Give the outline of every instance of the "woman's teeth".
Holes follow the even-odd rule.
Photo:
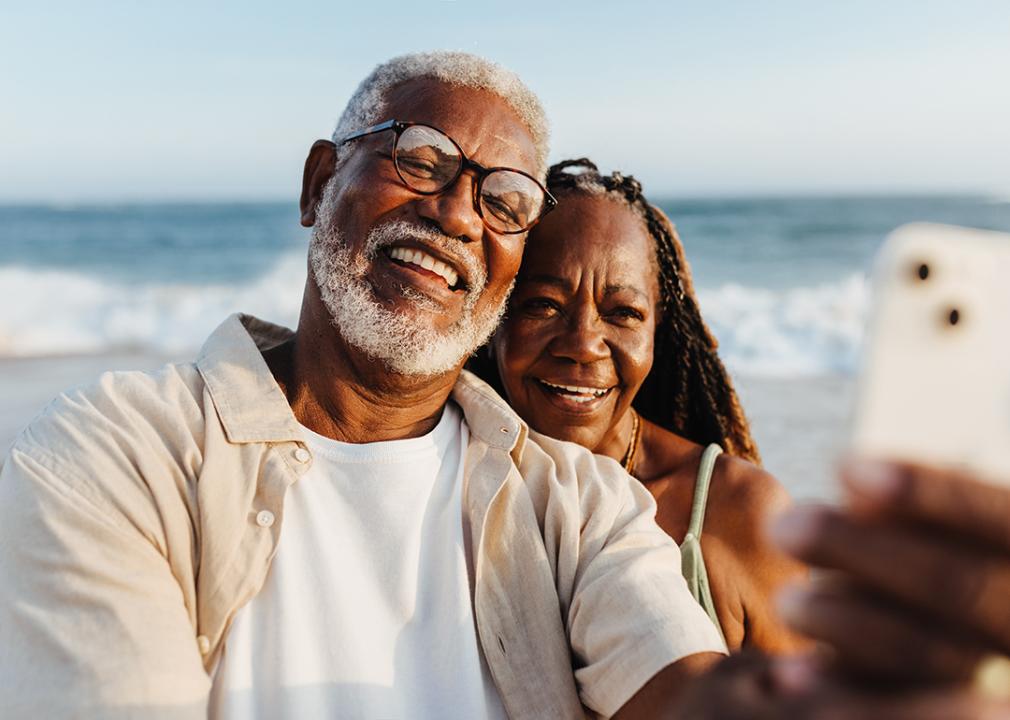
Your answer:
[[[584,403],[602,397],[608,393],[611,388],[598,388],[579,386],[570,386],[551,383],[544,380],[538,380],[545,386],[551,390],[560,394],[564,394],[567,398],[575,402]]]
[[[416,265],[435,273],[442,277],[450,288],[454,287],[458,279],[458,273],[445,263],[419,250],[399,247],[394,247],[389,252],[389,257],[395,260]]]

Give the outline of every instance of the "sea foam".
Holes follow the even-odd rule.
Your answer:
[[[304,254],[299,251],[282,256],[269,273],[245,284],[215,284],[211,285],[111,283],[87,274],[0,266],[0,357],[26,357],[64,354],[139,351],[179,354],[193,352],[228,314],[241,311],[292,327],[296,324],[306,272]],[[868,284],[863,275],[852,275],[844,279],[811,287],[797,287],[777,290],[733,284],[699,289],[699,300],[704,315],[720,343],[720,353],[731,371],[748,375],[789,376],[800,374],[851,373],[856,364],[869,297]]]
[[[870,297],[868,280],[863,274],[854,274],[842,280],[811,287],[798,287],[775,290],[730,284],[714,289],[701,289],[698,294],[702,312],[720,343],[720,353],[727,366],[734,372],[750,375],[785,376],[841,373],[850,375],[857,366]]]
[[[283,255],[269,273],[245,285],[132,284],[107,282],[95,276],[63,271],[0,267],[0,357],[20,357],[133,350],[175,353],[197,349],[218,324],[232,312],[243,311],[290,326],[296,323],[306,274],[305,253]]]

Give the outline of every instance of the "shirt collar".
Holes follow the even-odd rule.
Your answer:
[[[463,410],[470,433],[490,446],[510,452],[516,465],[519,465],[528,435],[528,426],[515,412],[490,386],[468,371],[464,370],[456,382],[452,391],[451,397]]]
[[[293,337],[292,330],[242,314],[235,314],[227,318],[210,336],[201,350],[196,363],[210,393],[229,441],[235,443],[300,441],[302,437],[298,424],[285,397],[262,356],[262,352]]]
[[[201,350],[196,363],[210,393],[229,441],[235,443],[302,441],[300,426],[261,353],[294,337],[292,330],[243,314],[236,314],[227,318],[210,336]],[[485,383],[467,371],[462,371],[450,395],[462,409],[471,435],[492,447],[510,452],[518,466],[528,433],[527,426],[503,399]]]

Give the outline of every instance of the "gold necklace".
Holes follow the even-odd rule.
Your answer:
[[[635,459],[639,445],[641,430],[641,424],[639,416],[636,411],[632,408],[632,435],[628,449],[622,461],[622,465],[629,474],[632,474]]]

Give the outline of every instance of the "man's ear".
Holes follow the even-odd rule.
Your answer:
[[[326,184],[333,175],[336,158],[336,147],[334,143],[328,140],[317,140],[313,145],[306,159],[303,175],[303,182],[300,200],[301,224],[306,227],[314,225],[316,218],[316,208],[321,198]]]

